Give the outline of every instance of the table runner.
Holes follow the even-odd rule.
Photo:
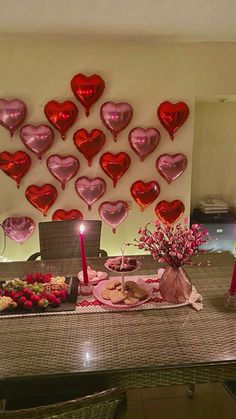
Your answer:
[[[124,312],[147,310],[166,309],[182,307],[188,305],[190,305],[198,311],[203,308],[202,300],[202,296],[199,294],[194,286],[192,288],[192,292],[190,298],[185,303],[179,304],[174,304],[164,301],[160,294],[159,289],[159,280],[164,270],[160,269],[157,275],[142,275],[132,276],[131,279],[138,278],[142,279],[153,286],[153,292],[151,298],[145,303],[139,306],[119,308],[107,306],[102,303],[95,298],[94,295],[88,296],[84,296],[78,295],[78,298],[76,308],[74,311],[47,312],[47,311],[39,313],[29,313],[21,314],[1,315],[0,320],[3,318],[14,318],[34,316],[47,316],[54,315],[52,316],[65,315],[72,315],[90,313]],[[112,277],[112,279],[120,279],[120,277]]]

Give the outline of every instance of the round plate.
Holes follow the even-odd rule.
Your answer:
[[[118,275],[122,273],[125,275],[129,275],[128,274],[136,271],[140,269],[141,265],[140,261],[137,260],[137,264],[135,269],[128,271],[118,271],[111,269],[108,265],[109,261],[113,260],[114,259],[116,258],[110,258],[108,259],[107,260],[104,265],[108,270],[117,274]]]
[[[101,275],[93,277],[94,278],[89,279],[89,283],[92,285],[96,285],[97,284],[101,281],[107,280],[108,276],[109,275],[105,272],[98,271]],[[80,283],[83,283],[83,271],[80,271],[77,276]]]
[[[148,292],[148,296],[144,299],[137,302],[131,305],[129,305],[122,303],[114,304],[109,300],[102,299],[101,292],[104,288],[106,285],[107,281],[100,281],[93,289],[93,293],[96,299],[103,303],[105,305],[116,308],[130,308],[135,306],[139,306],[145,303],[150,299],[152,294],[153,288],[151,284],[147,284],[143,279],[139,278],[132,278],[132,281],[134,281]]]

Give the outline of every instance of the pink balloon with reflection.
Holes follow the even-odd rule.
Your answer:
[[[91,210],[91,206],[103,196],[106,191],[107,187],[106,183],[103,179],[99,177],[93,178],[83,177],[81,177],[76,180],[75,185],[75,189],[80,198],[84,200],[88,206],[88,210],[90,211]]]
[[[36,126],[29,124],[21,127],[20,132],[20,136],[21,140],[26,147],[37,156],[40,161],[43,155],[51,146],[53,142],[54,137],[54,133],[50,126],[43,124]]]
[[[169,184],[176,179],[183,173],[187,166],[187,158],[184,154],[178,153],[180,154],[169,155],[171,154],[164,154],[160,156],[159,157],[156,161],[156,168],[157,170],[160,174]]]
[[[61,182],[62,187],[63,191],[65,188],[65,184],[76,175],[79,169],[80,165],[80,164],[77,158],[73,156],[67,156],[63,157],[58,155],[51,155],[47,160],[47,167],[50,172],[55,178]]]
[[[132,129],[129,134],[129,143],[134,152],[139,156],[141,161],[143,161],[149,154],[153,152],[160,142],[160,138],[161,136],[159,130],[151,127],[146,129],[139,127],[135,127],[137,128]]]
[[[131,120],[133,116],[133,109],[131,105],[125,102],[117,103],[110,101],[108,101],[101,106],[100,113],[101,119],[106,128],[111,132],[113,136],[115,141],[116,141],[119,133],[127,127]]]
[[[116,232],[116,228],[122,223],[127,216],[128,214],[128,204],[124,201],[118,200],[120,201],[108,201],[101,203],[98,209],[99,214],[103,221],[104,221],[109,225],[112,227],[112,230],[114,234]]]
[[[7,237],[8,237],[14,241],[21,244],[27,241],[29,238],[33,233],[35,229],[35,223],[33,219],[29,217],[23,217],[25,216],[21,217],[9,217],[3,221],[2,226],[3,229]]]
[[[11,137],[13,137],[15,130],[20,127],[20,126],[23,122],[26,116],[27,110],[26,104],[21,100],[20,99],[6,100],[1,98],[0,101],[0,124],[4,127],[9,130]]]

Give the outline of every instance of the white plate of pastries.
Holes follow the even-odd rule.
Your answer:
[[[97,300],[103,303],[103,304],[118,308],[131,307],[140,305],[146,302],[150,299],[152,294],[153,288],[151,284],[147,284],[143,279],[139,278],[134,278],[131,280],[125,280],[124,285],[124,292],[122,292],[121,287],[121,280],[118,278],[111,278],[111,279],[104,281],[99,282],[93,289],[93,293]]]
[[[105,280],[108,276],[106,272],[98,271],[93,270],[89,265],[87,268],[87,269],[89,281],[90,284],[95,285],[99,283],[100,281]],[[78,274],[78,276],[79,282],[83,282],[83,271],[80,271]]]

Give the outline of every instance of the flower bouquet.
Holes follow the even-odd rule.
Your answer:
[[[191,296],[192,287],[187,274],[181,266],[193,264],[192,258],[204,250],[199,250],[200,246],[207,241],[209,235],[206,229],[199,224],[195,224],[190,227],[181,225],[180,223],[175,226],[163,225],[157,220],[154,224],[154,229],[151,231],[149,222],[144,228],[139,229],[140,238],[135,240],[135,244],[139,249],[143,249],[150,252],[154,260],[160,263],[165,263],[169,265],[165,270],[160,282],[160,292],[162,296],[166,301],[174,303],[183,303]]]

